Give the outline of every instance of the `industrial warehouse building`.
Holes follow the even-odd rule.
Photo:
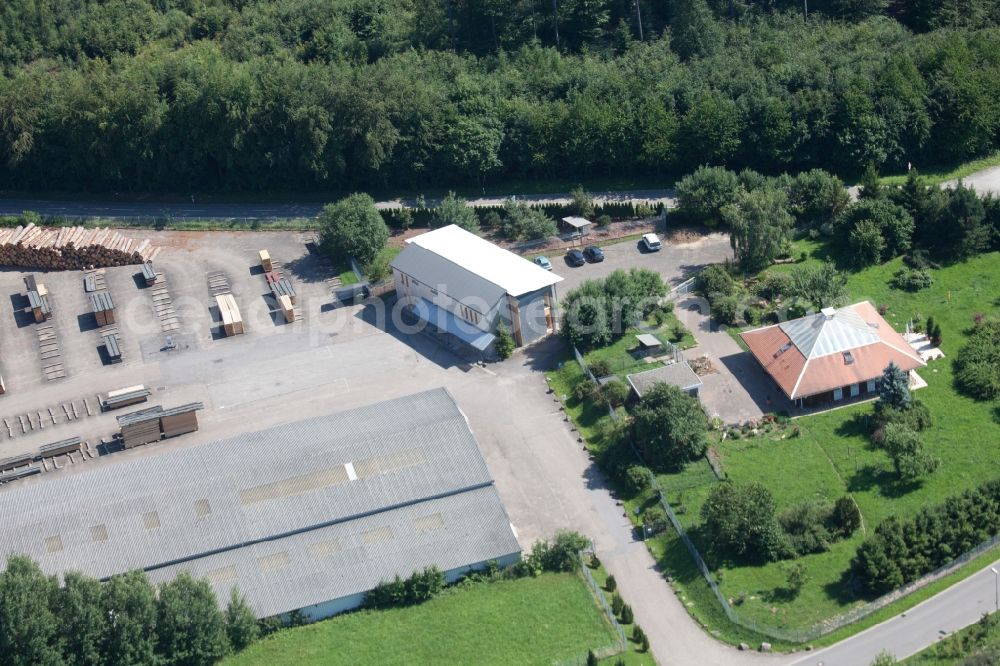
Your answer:
[[[183,570],[208,579],[220,599],[227,600],[231,587],[237,586],[259,618],[299,611],[314,620],[359,606],[366,592],[385,580],[436,564],[452,582],[465,572],[496,560],[502,567],[518,560],[521,551],[480,450],[464,416],[446,390],[438,389],[361,408],[237,436],[198,447],[163,452],[78,473],[39,477],[5,487],[0,493],[7,521],[0,537],[0,554],[22,553],[34,558],[48,575],[77,570],[101,580],[134,569],[144,569],[154,583],[172,578]]]
[[[907,373],[927,364],[899,333],[894,330],[867,300],[844,308],[824,308],[821,312],[778,324],[747,331],[740,334],[752,354],[788,398],[800,406],[812,406],[841,401],[849,398],[870,397],[877,392],[879,381],[885,368],[892,362]]]
[[[556,300],[555,286],[562,278],[455,225],[451,225],[408,239],[407,245],[391,264],[397,296],[412,314],[441,333],[480,352],[490,352],[495,341],[495,333],[501,322],[507,326],[517,346],[527,345],[555,330],[554,307]]]

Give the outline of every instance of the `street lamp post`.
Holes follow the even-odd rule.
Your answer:
[[[996,567],[991,567],[990,570],[994,574],[995,580],[995,610],[1000,612],[1000,571],[998,571]]]

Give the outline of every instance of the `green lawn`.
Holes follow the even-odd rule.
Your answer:
[[[935,361],[920,373],[930,385],[915,395],[929,406],[936,423],[924,436],[926,448],[943,462],[938,471],[915,485],[899,485],[884,453],[870,447],[861,419],[872,410],[868,403],[795,420],[802,436],[785,440],[774,436],[724,441],[716,446],[726,473],[733,481],[760,481],[773,492],[780,510],[811,499],[833,500],[850,492],[861,509],[868,530],[890,515],[907,516],[926,506],[1000,475],[1000,426],[994,418],[994,405],[975,402],[954,392],[950,359]],[[956,353],[975,312],[996,312],[1000,288],[1000,274],[995,270],[1000,254],[994,253],[934,271],[934,286],[913,295],[889,288],[888,280],[901,263],[900,259],[852,275],[847,285],[853,301],[866,300],[888,307],[886,317],[899,331],[913,315],[933,315],[943,328],[943,351],[950,357]],[[859,602],[844,583],[844,575],[863,535],[860,531],[852,539],[836,543],[830,551],[801,558],[808,568],[809,580],[798,597],[789,600],[779,593],[785,582],[781,562],[762,566],[717,566],[722,592],[729,598],[742,600],[739,611],[743,617],[778,627],[803,628],[843,612]],[[697,528],[697,512],[714,482],[706,477],[705,485],[686,488],[681,501],[687,510],[681,521],[692,528]]]
[[[646,323],[650,327],[645,331],[634,329],[628,330],[623,337],[609,346],[586,353],[584,357],[589,365],[598,360],[607,362],[612,373],[625,381],[625,375],[656,368],[664,365],[657,361],[648,362],[643,358],[636,357],[631,350],[639,346],[635,335],[648,331],[657,335],[661,340],[671,342],[682,349],[686,349],[695,346],[695,338],[677,319],[672,312],[667,313],[661,326],[655,328],[652,321]],[[675,331],[683,333],[679,336],[675,335]]]
[[[966,177],[976,172],[1000,165],[1000,150],[981,158],[960,164],[934,165],[915,165],[919,173],[928,184],[937,184],[942,182]],[[880,178],[880,182],[886,185],[902,185],[906,180],[906,173],[887,176]]]
[[[223,662],[231,666],[286,664],[306,665],[403,664],[549,664],[585,655],[588,650],[608,646],[616,640],[612,627],[584,581],[576,574],[544,574],[537,577],[454,588],[424,604],[406,608],[351,613],[303,627],[280,631]]]

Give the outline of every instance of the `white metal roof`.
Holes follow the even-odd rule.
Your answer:
[[[529,261],[455,225],[449,225],[409,239],[407,243],[420,247],[449,262],[466,273],[470,273],[497,286],[512,296],[518,296],[536,291],[560,282],[562,278],[540,267]],[[453,280],[465,280],[463,273],[456,270]],[[414,275],[419,281],[421,275]]]
[[[872,329],[852,307],[848,306],[840,309],[825,308],[819,313],[778,324],[791,341],[807,359],[846,351],[881,341],[876,331]]]
[[[577,229],[580,229],[585,227],[591,225],[591,222],[585,218],[573,216],[563,217],[562,220],[563,222]]]

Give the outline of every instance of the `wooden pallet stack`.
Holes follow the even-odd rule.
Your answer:
[[[83,447],[82,439],[78,436],[44,445],[39,448],[38,457],[44,459],[81,451]]]
[[[234,297],[231,293],[220,294],[215,296],[216,302],[222,318],[223,326],[226,336],[242,335],[245,331],[240,311]]]
[[[159,248],[154,248],[148,239],[141,241],[129,238],[114,229],[74,227],[46,228],[29,223],[25,226],[0,230],[0,265],[59,270],[83,270],[87,268],[140,264],[152,260],[158,254]]]
[[[108,392],[106,395],[99,396],[102,411],[108,411],[147,401],[148,397],[151,393],[145,386],[140,384]]]
[[[148,261],[142,264],[142,276],[147,287],[154,285],[157,282],[158,276],[151,261]]]
[[[270,257],[269,253],[267,249],[261,249],[259,253],[260,264],[264,272],[272,272],[272,261]]]

